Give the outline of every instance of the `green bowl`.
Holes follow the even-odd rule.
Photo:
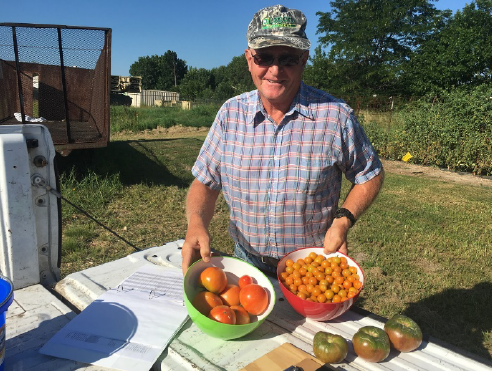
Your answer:
[[[250,333],[263,323],[267,317],[273,310],[275,302],[275,294],[272,283],[261,271],[252,265],[236,258],[219,256],[221,257],[212,257],[209,263],[200,260],[194,263],[187,271],[185,275],[183,284],[185,303],[189,316],[199,329],[207,335],[225,340],[240,338]],[[254,280],[258,284],[265,288],[269,296],[269,304],[264,313],[258,316],[250,316],[251,320],[250,324],[238,325],[232,325],[220,323],[210,319],[202,314],[194,308],[191,302],[196,294],[204,290],[198,284],[200,274],[206,267],[215,266],[222,268],[226,274],[227,278],[229,284],[237,284],[240,277],[244,275],[250,275]]]

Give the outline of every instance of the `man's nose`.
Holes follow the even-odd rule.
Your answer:
[[[278,74],[280,70],[284,69],[283,68],[283,67],[279,65],[277,60],[269,67],[269,71],[273,74]]]

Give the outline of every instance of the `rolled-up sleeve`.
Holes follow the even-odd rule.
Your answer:
[[[341,105],[341,123],[342,153],[343,159],[341,165],[347,179],[354,184],[361,184],[370,180],[379,174],[383,168],[376,151],[367,137],[362,127],[353,113],[353,110],[346,105]]]
[[[220,168],[221,170],[222,146],[222,130],[220,122],[220,111],[216,117],[203,144],[196,161],[192,169],[192,173],[200,182],[214,190],[220,190],[222,187]]]

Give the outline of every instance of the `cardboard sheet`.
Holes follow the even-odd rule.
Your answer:
[[[314,371],[325,364],[309,354],[289,343],[285,343],[276,348],[248,365],[239,371],[282,371],[291,366],[297,366],[302,367],[304,371]]]

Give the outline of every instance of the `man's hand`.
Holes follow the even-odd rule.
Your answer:
[[[211,255],[210,246],[210,237],[208,232],[205,228],[201,228],[195,227],[188,230],[182,249],[181,253],[182,257],[182,263],[183,275],[185,275],[187,270],[193,263],[201,258],[207,263],[210,259]]]
[[[188,224],[188,228],[185,240],[182,249],[182,263],[183,275],[185,275],[189,266],[201,258],[207,263],[211,257],[210,248],[210,236],[208,232],[208,227],[213,216],[215,204],[220,191],[210,189],[199,181],[195,179],[189,189],[186,202],[186,211]]]
[[[332,224],[325,235],[324,244],[324,253],[329,254],[338,251],[348,255],[347,236],[348,231],[351,225],[351,221],[346,218],[341,218],[337,219],[334,219]]]

